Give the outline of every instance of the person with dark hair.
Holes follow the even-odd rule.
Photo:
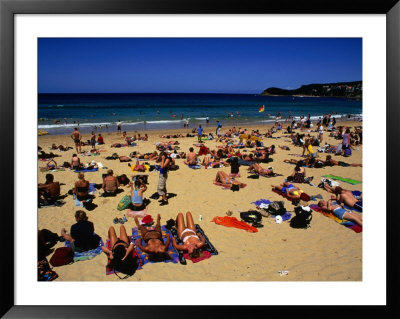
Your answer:
[[[75,127],[73,133],[72,131],[71,137],[74,141],[77,153],[81,153],[81,142],[82,136],[77,127]]]
[[[205,238],[201,234],[196,232],[195,224],[194,223],[193,218],[190,212],[186,212],[186,220],[187,224],[185,225],[183,214],[179,213],[176,220],[177,231],[179,238],[183,243],[183,245],[178,245],[174,236],[172,241],[173,245],[177,250],[188,251],[188,253],[191,258],[195,258],[199,257],[201,253],[200,248],[205,245]]]
[[[272,167],[265,169],[260,165],[256,163],[254,163],[248,167],[248,171],[254,171],[258,174],[264,176],[273,176],[274,174]]]
[[[100,144],[98,145],[104,144],[104,140],[100,132],[98,135],[97,143]]]
[[[76,155],[78,154],[73,154],[71,161],[71,168],[74,170],[79,170],[83,167],[80,161],[80,158]]]
[[[47,175],[46,173],[46,180],[44,184],[38,184],[39,203],[50,202],[50,203],[55,201],[60,198],[60,183],[58,182],[54,182],[54,178],[53,174],[48,173]]]
[[[88,217],[87,217],[85,212],[81,210],[77,210],[75,214],[75,219],[77,223],[71,226],[70,234],[67,234],[65,227],[61,229],[61,235],[64,239],[69,241],[71,247],[74,252],[81,252],[89,250],[94,249],[99,245],[100,239],[98,235],[94,233],[94,226],[92,222],[88,221]]]
[[[146,206],[143,201],[143,193],[147,190],[147,186],[139,179],[137,179],[134,184],[134,189],[132,181],[130,184],[131,190],[131,204],[132,202],[131,209],[134,211],[139,211],[143,210],[147,207]]]
[[[96,136],[93,130],[91,133],[90,145],[91,143],[92,150],[95,150],[96,138]]]
[[[202,141],[203,129],[201,125],[200,124],[197,130],[198,138],[198,142],[201,143]]]
[[[303,167],[305,163],[301,160],[299,161],[298,161],[291,175],[292,179],[292,182],[297,183],[304,183],[306,175],[305,168]]]
[[[159,179],[157,187],[157,192],[159,196],[162,196],[162,199],[160,205],[167,205],[168,203],[166,184],[166,183],[168,176],[168,171],[171,165],[172,165],[172,161],[170,157],[163,151],[160,155],[161,156],[160,169]]]
[[[184,159],[184,164],[189,165],[196,165],[197,163],[197,155],[194,151],[194,148],[192,147],[189,148],[189,153],[187,155],[185,161]]]
[[[240,166],[238,156],[237,158],[236,156],[232,158],[230,162],[231,172],[231,176],[239,176],[240,178],[239,168]]]
[[[137,226],[140,233],[141,238],[139,238],[138,243],[139,248],[145,253],[149,254],[149,260],[154,261],[163,261],[169,258],[168,252],[168,248],[170,244],[170,237],[167,235],[166,241],[164,245],[160,222],[161,218],[159,213],[157,219],[156,225],[154,230],[149,230],[144,226],[139,224],[138,217],[135,217],[135,222]],[[142,245],[142,239],[145,243],[145,245]]]
[[[339,186],[333,187],[330,186],[326,183],[324,183],[324,189],[330,193],[335,194],[331,196],[331,199],[335,200],[339,203],[341,203],[345,204],[350,207],[357,209],[357,210],[362,212],[362,194],[357,198],[353,195],[352,191],[344,189]]]
[[[108,231],[108,236],[110,243],[111,250],[106,247],[107,246],[102,246],[102,251],[107,254],[110,261],[107,266],[112,269],[119,271],[126,274],[132,275],[137,268],[137,260],[133,257],[134,243],[131,241],[129,239],[124,225],[120,225],[120,237],[117,237],[116,232],[113,226],[110,227]]]
[[[362,167],[362,164],[351,163],[347,163],[340,161],[333,160],[331,155],[327,155],[326,158],[325,163],[324,161],[324,166],[334,166],[336,165],[344,167]]]
[[[348,127],[345,132],[342,136],[342,149],[344,150],[350,147],[350,130]]]
[[[358,214],[347,210],[343,208],[343,203],[340,205],[331,204],[332,199],[331,199],[327,201],[322,200],[318,202],[318,206],[321,207],[324,212],[332,213],[333,214],[338,218],[342,220],[344,219],[350,221],[352,221],[356,223],[361,226],[362,226],[362,217],[358,215]]]
[[[76,195],[78,200],[81,201],[85,200],[89,198],[89,181],[85,180],[84,175],[83,173],[78,173],[78,181],[75,182],[75,186],[73,189],[73,194],[75,194]]]

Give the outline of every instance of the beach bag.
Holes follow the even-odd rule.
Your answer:
[[[352,154],[352,152],[350,148],[346,148],[348,149],[345,149],[344,156],[347,157],[351,156]]]
[[[117,208],[120,212],[121,211],[130,207],[131,203],[131,197],[129,195],[125,195],[120,201],[117,206]]]
[[[290,222],[290,226],[293,228],[301,228],[305,229],[309,227],[310,227],[310,223],[312,219],[312,212],[309,206],[298,206],[296,207],[295,207],[294,211],[296,215],[292,218]]]
[[[240,189],[240,185],[238,184],[233,183],[230,188],[233,192],[241,190]]]
[[[47,259],[48,258],[41,259],[43,260],[38,261],[38,281],[52,281],[58,278],[58,274],[54,271],[51,268]]]
[[[268,206],[267,210],[270,214],[275,215],[282,215],[286,213],[286,210],[284,206],[284,202],[282,201],[272,201]]]
[[[240,218],[244,221],[248,223],[252,224],[252,226],[258,228],[263,227],[262,223],[261,225],[262,216],[260,212],[252,210],[249,211],[240,213]]]
[[[55,267],[61,266],[69,264],[74,261],[73,260],[74,254],[71,248],[69,247],[61,247],[56,249],[50,260],[50,264]]]
[[[169,168],[170,171],[175,171],[179,169],[179,166],[177,165],[171,165]]]

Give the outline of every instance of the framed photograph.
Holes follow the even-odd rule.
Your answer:
[[[329,306],[337,313],[372,311],[383,316],[399,313],[394,297],[394,243],[398,242],[393,219],[395,190],[390,181],[395,180],[398,137],[400,10],[398,1],[325,1],[317,4],[309,1],[293,1],[235,4],[177,1],[19,1],[0,0],[1,47],[0,100],[4,180],[2,189],[3,247],[0,314],[6,318],[40,318],[133,316],[174,317],[186,309],[194,313],[214,311],[238,317],[247,306],[280,306],[268,308],[274,312],[309,313],[308,306]],[[270,187],[283,181],[295,166],[283,162],[283,155],[315,155],[322,164],[328,150],[343,156],[329,173],[311,163],[306,173],[314,178],[297,190],[312,195],[300,202],[289,189],[284,203],[294,215],[304,204],[314,208],[312,223],[298,230],[289,218],[262,218],[262,223],[246,220],[243,211],[253,215],[258,198],[281,199]],[[66,247],[75,255],[73,264],[57,268],[54,257],[47,272],[38,273],[34,266],[42,252],[40,229],[57,238],[43,260],[48,261],[56,248]],[[127,230],[126,250],[132,252],[138,267],[130,277],[113,263],[123,242],[125,225]],[[218,148],[226,140],[226,161],[190,162],[198,147]],[[165,254],[150,252],[144,228],[157,233],[158,213],[163,226],[160,238],[170,241]],[[274,163],[255,165],[243,150],[253,147],[266,153],[272,143],[280,147]],[[85,222],[98,241],[88,249],[80,247],[77,232]],[[349,190],[356,202],[347,201],[342,189],[318,187],[324,177]],[[324,202],[330,189],[343,208],[346,219]],[[242,177],[222,177],[217,174],[232,173],[231,157],[240,159]],[[342,150],[330,149],[339,130]],[[249,179],[269,171],[282,177]],[[289,152],[284,146],[297,142],[303,146]],[[129,199],[129,210],[122,209],[124,195]],[[296,140],[292,128],[305,135]],[[325,215],[317,214],[318,207],[329,210]],[[196,238],[203,249],[191,247]],[[163,167],[168,161],[178,172]],[[247,176],[247,166],[258,171]],[[194,232],[188,240],[183,232]],[[58,190],[50,188],[55,179]],[[125,185],[122,172],[129,176]],[[216,162],[222,169],[211,169]],[[159,151],[155,159],[150,152]]]

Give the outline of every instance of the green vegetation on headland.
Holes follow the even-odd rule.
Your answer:
[[[321,84],[314,84],[304,85],[297,89],[293,90],[288,90],[272,87],[265,90],[260,95],[290,96],[304,96],[327,97],[340,97],[347,98],[362,99],[362,81],[355,81],[353,82],[344,82]]]

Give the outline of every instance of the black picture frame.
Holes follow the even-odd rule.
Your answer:
[[[1,157],[1,168],[8,168],[3,171],[3,180],[8,180],[6,188],[2,182],[1,196],[3,209],[1,213],[7,222],[7,227],[2,226],[3,244],[1,250],[0,275],[1,299],[0,315],[6,318],[106,318],[118,316],[123,317],[139,317],[148,318],[188,316],[195,317],[213,315],[224,317],[246,317],[250,314],[268,316],[285,314],[314,316],[321,315],[346,317],[368,315],[385,317],[399,317],[399,310],[396,291],[399,283],[398,271],[395,267],[395,260],[398,250],[399,236],[395,229],[397,222],[393,215],[397,213],[395,205],[395,188],[392,184],[398,174],[397,169],[399,127],[400,83],[399,79],[400,35],[400,3],[396,0],[333,0],[315,1],[311,0],[249,1],[238,2],[226,1],[138,0],[56,0],[49,1],[31,0],[0,0],[0,128],[1,132],[0,149],[7,150],[9,155]],[[387,196],[386,200],[387,234],[387,305],[372,307],[365,306],[349,307],[331,306],[327,307],[321,306],[312,308],[295,306],[287,307],[270,307],[266,313],[261,306],[250,307],[216,306],[211,307],[191,306],[174,307],[170,306],[129,306],[125,307],[113,306],[15,306],[14,269],[14,248],[12,244],[14,236],[14,204],[10,198],[14,198],[14,173],[16,168],[14,162],[14,138],[10,136],[10,132],[14,132],[15,119],[14,114],[14,15],[19,14],[155,14],[385,14],[387,23],[386,46],[387,52],[387,114],[386,123],[387,169],[386,176],[391,176],[387,183]]]

